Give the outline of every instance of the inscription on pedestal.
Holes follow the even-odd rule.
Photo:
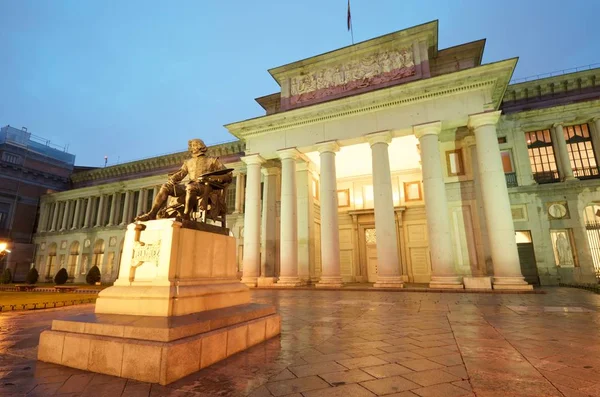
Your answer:
[[[137,263],[137,266],[139,266],[140,262],[149,262],[158,263],[160,252],[160,241],[156,242],[158,243],[143,245],[135,246],[133,252],[133,262]]]

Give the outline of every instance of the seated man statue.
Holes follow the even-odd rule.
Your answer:
[[[204,197],[209,191],[206,189],[211,189],[210,183],[215,183],[221,186],[225,186],[231,182],[232,178],[231,172],[227,172],[217,175],[205,176],[205,174],[211,173],[222,170],[226,170],[226,167],[220,162],[218,158],[206,156],[207,147],[201,139],[192,139],[188,141],[188,149],[192,157],[184,162],[180,170],[170,175],[168,182],[162,185],[153,202],[152,207],[149,212],[140,215],[135,218],[136,221],[146,221],[156,219],[159,212],[166,202],[169,196],[177,197],[179,199],[185,198],[185,204],[182,216],[184,220],[190,220],[190,214],[195,208],[199,198]],[[183,185],[179,183],[188,175],[189,181]]]

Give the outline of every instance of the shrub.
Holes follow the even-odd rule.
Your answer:
[[[30,269],[26,277],[26,283],[29,284],[34,284],[38,281],[39,275],[39,274],[35,267],[34,267]]]
[[[62,285],[66,283],[68,279],[68,274],[65,268],[61,268],[56,274],[54,278],[54,280],[55,284],[60,285]]]
[[[100,281],[101,280],[101,276],[99,268],[95,265],[91,267],[86,276],[86,282],[91,285],[95,285],[95,283]]]
[[[4,284],[8,284],[11,283],[12,279],[12,274],[9,268],[6,268],[2,274],[2,277],[0,281]]]

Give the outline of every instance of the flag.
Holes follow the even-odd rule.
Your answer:
[[[351,17],[350,4],[350,0],[348,0],[347,17],[347,28],[349,32],[351,29]]]

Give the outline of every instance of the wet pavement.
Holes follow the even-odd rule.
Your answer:
[[[382,395],[396,397],[529,396],[600,396],[600,296],[583,290],[549,287],[546,294],[481,294],[357,291],[307,291],[253,290],[253,302],[275,304],[282,315],[282,332],[280,336],[166,386],[153,385],[35,361],[40,331],[50,328],[51,320],[93,311],[93,304],[34,312],[0,314],[0,396],[196,396],[200,397],[221,396],[365,397]]]

